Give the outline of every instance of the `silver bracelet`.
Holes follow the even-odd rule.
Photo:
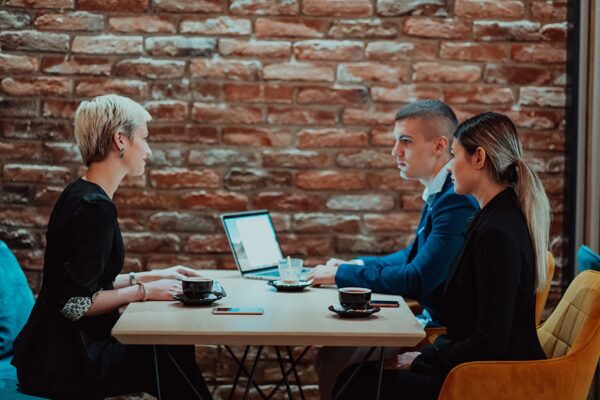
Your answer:
[[[143,292],[143,297],[141,301],[144,302],[147,300],[147,292],[145,286],[142,282],[136,282],[136,284],[140,286]]]

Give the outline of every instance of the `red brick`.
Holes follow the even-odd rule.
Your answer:
[[[186,0],[153,0],[152,3],[154,8],[158,11],[190,13],[220,13],[226,10],[221,0],[196,0],[192,1]]]
[[[520,87],[519,92],[520,104],[529,106],[552,107],[564,107],[566,102],[566,96],[564,88],[550,87]]]
[[[290,86],[269,83],[265,84],[242,83],[238,84],[230,84],[224,84],[223,89],[226,102],[245,102],[252,103],[256,102],[277,103],[291,103],[292,101],[294,89]]]
[[[540,44],[516,44],[511,46],[511,58],[516,61],[530,63],[565,63],[567,58],[567,53],[565,48],[561,46],[557,46],[553,44],[542,43]]]
[[[299,89],[298,94],[298,103],[303,104],[325,104],[329,105],[334,104],[346,104],[350,105],[367,102],[369,98],[367,88],[360,86],[336,86],[332,87],[304,87]]]
[[[76,36],[73,41],[71,49],[72,53],[101,54],[138,54],[142,52],[142,36],[119,36],[107,34],[103,35],[95,36]]]
[[[152,83],[150,89],[150,99],[163,100],[175,99],[182,100],[192,100],[192,91],[190,81],[186,79],[179,79],[181,80],[163,81],[157,81]],[[192,82],[195,84],[200,82]]]
[[[21,29],[27,26],[31,23],[31,18],[29,14],[17,11],[12,12],[0,10],[0,29]]]
[[[261,163],[257,160],[257,152],[252,152],[248,153],[233,149],[219,148],[215,148],[211,149],[192,149],[189,154],[187,162],[191,165],[222,166],[236,165],[249,166],[257,166]]]
[[[55,166],[45,165],[13,164],[5,164],[3,170],[3,177],[4,181],[13,182],[52,183],[68,183],[71,178],[71,172],[68,168]]]
[[[37,100],[18,100],[6,99],[0,98],[0,116],[5,117],[14,117],[18,118],[23,117],[34,117],[38,115],[38,111],[39,109]]]
[[[98,11],[129,12],[144,12],[148,7],[149,0],[78,0],[78,8],[83,10]]]
[[[239,168],[235,167],[228,170],[223,179],[224,186],[227,190],[244,191],[250,191],[262,189],[289,187],[292,181],[292,176],[290,171],[277,171],[254,168]]]
[[[334,20],[327,36],[340,39],[349,38],[361,38],[365,39],[370,38],[392,38],[396,37],[398,32],[397,25],[392,21],[384,21],[380,19],[363,19],[359,20]]]
[[[567,4],[560,4],[555,1],[550,3],[545,1],[532,1],[531,4],[531,15],[534,20],[555,21],[565,21],[567,18]]]
[[[66,78],[48,77],[24,78],[9,78],[11,77],[2,79],[0,86],[5,93],[15,96],[34,96],[38,95],[53,96],[66,96],[70,93],[72,85],[71,80]]]
[[[20,249],[32,249],[38,246],[38,242],[42,241],[38,237],[34,231],[26,229],[15,229],[2,226],[0,228],[0,236],[7,247],[8,246],[11,250]]]
[[[328,233],[332,231],[337,232],[350,233],[354,233],[358,231],[359,227],[360,217],[353,215],[345,215],[326,213],[300,213],[295,215],[294,216],[294,231],[301,233]]]
[[[272,124],[283,125],[334,125],[336,122],[336,112],[318,109],[302,109],[298,107],[282,108],[268,107],[268,113],[267,122]]]
[[[368,62],[350,64],[346,63],[342,63],[338,65],[337,77],[339,81],[348,82],[396,82],[407,81],[410,76],[410,68],[406,65],[395,64],[391,65]]]
[[[191,61],[189,69],[191,77],[200,78],[216,78],[242,80],[258,80],[261,67],[260,61],[230,60],[216,58],[208,59],[197,58]]]
[[[173,60],[168,60],[145,58],[139,58],[137,59],[126,59],[119,62],[115,65],[114,74],[118,76],[133,77],[143,77],[151,79],[160,79],[179,78],[183,76],[185,67],[185,61]]]
[[[452,39],[468,39],[471,35],[471,22],[463,19],[424,17],[409,17],[404,21],[403,34],[410,36],[431,38]]]
[[[196,169],[192,170],[181,168],[168,168],[170,169],[158,170],[150,170],[150,181],[153,187],[159,189],[201,188],[215,188],[219,187],[220,181],[220,175],[210,169]]]
[[[541,37],[540,32],[540,23],[523,20],[520,21],[476,21],[474,24],[473,33],[473,37],[479,40],[488,41],[539,41]]]
[[[231,251],[226,236],[223,234],[198,234],[190,236],[186,244],[185,249],[187,252],[194,253],[225,253]]]
[[[2,126],[4,133],[4,137],[14,139],[56,140],[68,140],[73,138],[71,130],[71,125],[63,121],[14,121],[4,120]],[[27,104],[21,104],[17,103],[21,110],[27,110]],[[0,115],[2,115],[2,109],[6,111],[8,107],[0,106]]]
[[[371,137],[370,144],[374,146],[383,146],[387,147],[391,149],[395,142],[392,132],[392,126],[383,126],[381,127],[375,127],[371,130],[370,135]]]
[[[292,142],[293,137],[290,131],[282,129],[255,128],[237,127],[225,127],[223,131],[222,139],[224,144],[247,146],[253,146],[284,147],[290,145]]]
[[[408,235],[374,236],[376,235],[341,235],[336,237],[334,245],[337,252],[344,253],[373,254],[387,254],[398,250],[405,247],[410,243],[411,237]]]
[[[184,265],[194,269],[217,269],[218,265],[217,263],[218,259],[213,255],[203,257],[196,255],[190,257],[190,256],[179,254],[148,254],[146,257],[147,263],[146,270],[159,269],[170,267],[174,265]],[[235,264],[231,268],[236,269]]]
[[[411,193],[423,191],[423,186],[416,180],[406,180],[401,178],[398,170],[389,170],[374,172],[369,172],[367,175],[368,189],[382,191],[406,192]]]
[[[276,18],[257,18],[255,22],[255,33],[257,37],[281,37],[304,38],[308,38],[313,37],[318,38],[324,36],[328,26],[327,21],[315,19],[304,19],[300,20],[296,19]]]
[[[420,217],[420,213],[416,212],[407,213],[406,211],[402,213],[372,214],[365,214],[363,217],[365,227],[368,232],[380,233],[381,232],[414,232],[419,222]]]
[[[155,231],[182,232],[213,232],[216,227],[216,222],[214,218],[210,216],[200,215],[194,213],[174,212],[159,212],[150,216],[148,220],[148,229]]]
[[[181,196],[180,205],[183,209],[215,209],[225,211],[230,211],[247,210],[248,198],[244,195],[228,192],[218,191],[214,192],[198,191],[185,194]]]
[[[144,106],[156,121],[183,121],[187,119],[187,115],[188,103],[184,101],[170,100],[163,100],[161,101],[153,101],[147,102]]]
[[[387,108],[377,108],[367,109],[363,108],[359,109],[355,108],[345,108],[343,115],[343,123],[353,125],[370,125],[393,124],[395,120],[395,115],[397,110],[385,107]]]
[[[225,39],[227,38],[219,40],[218,46],[220,54],[227,56],[259,58],[288,58],[291,54],[291,43],[287,41],[272,41],[249,39],[251,40],[231,39]]]
[[[263,78],[266,80],[284,80],[313,81],[333,81],[335,72],[331,66],[322,65],[310,63],[299,63],[294,62],[290,63],[280,63],[267,65],[263,70]]]
[[[315,151],[309,151],[293,149],[288,149],[284,150],[264,150],[262,153],[263,167],[290,168],[318,168],[330,166],[330,158],[328,154]]]
[[[509,110],[504,113],[514,122],[517,127],[522,128],[538,130],[544,130],[556,128],[562,118],[560,114],[552,110]]]
[[[79,12],[44,14],[40,15],[35,19],[34,24],[38,29],[43,30],[74,31],[100,31],[103,29],[104,21],[104,16],[87,12],[77,11]]]
[[[397,166],[394,158],[393,158],[388,150],[362,149],[360,150],[345,150],[339,151],[336,160],[336,165],[343,168],[392,168]]]
[[[68,9],[73,9],[75,6],[75,0],[7,0],[3,2],[3,6],[17,7],[34,8],[45,8]]]
[[[309,15],[341,17],[367,17],[373,15],[373,6],[369,0],[303,0],[302,9],[303,13]]]
[[[371,194],[343,195],[332,196],[327,202],[327,208],[333,210],[358,211],[387,211],[394,208],[394,197],[390,195],[378,194],[369,193]]]
[[[93,97],[109,93],[113,93],[136,98],[144,97],[148,90],[148,84],[142,81],[122,79],[103,79],[101,80],[85,79],[77,82],[75,89],[76,95],[79,97]]]
[[[109,58],[103,57],[68,56],[43,56],[41,64],[41,68],[43,72],[51,74],[72,75],[84,74],[87,75],[110,75],[111,72],[112,62]]]
[[[0,141],[0,158],[4,161],[40,161],[42,150],[40,143],[30,142],[10,142]]]
[[[456,16],[466,17],[476,19],[484,19],[492,17],[494,18],[513,19],[523,18],[525,13],[525,8],[522,1],[508,0],[504,0],[499,2],[494,0],[456,0],[454,7],[454,11]]]
[[[441,45],[440,54],[440,58],[445,59],[467,61],[492,61],[505,60],[507,57],[507,50],[505,46],[501,44],[492,43],[456,42],[443,42]]]
[[[249,35],[252,30],[250,19],[234,18],[226,16],[218,16],[220,17],[206,18],[191,18],[183,20],[180,24],[180,33],[190,33],[210,35]]]
[[[147,187],[147,182],[146,175],[141,175],[143,176],[125,176],[123,180],[121,182],[120,187],[127,188],[143,188]],[[143,229],[143,227],[142,227],[138,229]]]
[[[169,16],[155,15],[146,15],[142,16],[120,17],[110,17],[108,21],[108,27],[110,31],[122,33],[175,33],[177,30],[174,19]]]
[[[0,209],[0,220],[2,220],[2,224],[11,227],[45,227],[49,219],[51,209],[43,208],[25,207],[27,208],[20,207],[22,208],[4,208]]]
[[[68,34],[41,32],[30,30],[23,30],[21,31],[8,31],[0,32],[0,49],[4,51],[29,51],[52,52],[67,52],[69,48],[69,38]]]
[[[334,40],[307,40],[294,43],[293,48],[296,59],[301,60],[334,60],[351,61],[362,60],[364,57],[364,43],[357,41],[352,41],[344,40],[340,41]]]
[[[541,33],[543,40],[547,41],[560,42],[565,42],[567,37],[567,22],[549,24],[542,26]]]
[[[478,65],[462,64],[446,64],[431,62],[420,62],[413,66],[414,69],[413,80],[417,81],[434,82],[465,82],[472,83],[480,80],[482,73],[481,67]]]
[[[66,163],[82,164],[82,158],[78,146],[74,143],[43,143],[44,153],[44,159],[51,162],[63,165]]]
[[[222,88],[219,83],[208,80],[202,80],[200,81],[195,81],[191,83],[191,95],[194,100],[207,101],[218,101],[222,99]]]
[[[179,196],[179,194],[173,193],[168,193],[145,190],[130,190],[118,190],[115,194],[114,199],[117,209],[129,209],[152,210],[172,210],[176,207]]]
[[[46,117],[69,119],[73,118],[79,102],[68,100],[44,100],[43,104],[43,108],[42,115]]]
[[[495,87],[475,85],[473,86],[448,87],[444,89],[444,101],[450,104],[512,104],[514,101],[513,91],[509,88],[503,87]]]
[[[533,85],[546,84],[552,82],[552,71],[547,68],[534,66],[511,65],[493,64],[489,64],[486,66],[485,77],[485,81],[489,83],[525,85]]]
[[[46,206],[51,207],[55,204],[63,190],[63,187],[55,187],[49,186],[51,187],[44,187],[35,192],[35,206]]]
[[[442,89],[438,86],[418,84],[405,84],[394,87],[371,87],[371,96],[374,101],[383,102],[406,103],[427,99],[442,99]]]
[[[412,42],[388,41],[376,41],[368,44],[366,50],[368,60],[387,61],[429,60],[432,60],[436,58],[437,52],[437,43],[429,42],[420,42],[416,43]]]
[[[320,171],[306,171],[298,172],[295,177],[295,183],[298,188],[309,190],[358,190],[366,188],[366,180],[363,172],[355,171],[346,171],[322,170]]]
[[[264,192],[258,194],[253,201],[254,208],[260,208],[278,211],[317,211],[322,209],[323,205],[323,201],[321,196],[303,193],[277,192]]]
[[[565,136],[564,132],[550,131],[543,131],[545,132],[540,132],[521,134],[520,139],[524,149],[533,149],[545,151],[557,151],[564,152],[565,146]]]
[[[15,55],[0,53],[0,74],[5,74],[9,75],[18,74],[30,74],[35,72],[38,68],[38,60],[36,57],[20,55]]]
[[[298,141],[298,147],[303,148],[316,148],[331,147],[335,148],[344,147],[363,147],[367,145],[368,137],[368,133],[365,131],[330,128],[331,129],[304,129],[297,133]]]
[[[230,3],[229,10],[232,14],[249,15],[297,15],[299,9],[297,0],[232,0]]]
[[[444,0],[427,0],[409,1],[387,0],[377,0],[377,14],[385,16],[396,16],[410,14],[414,13],[416,15],[432,15],[439,11],[445,13],[446,1]]]
[[[331,240],[329,237],[321,236],[316,236],[313,234],[307,235],[285,234],[280,237],[282,252],[286,254],[301,256],[315,255],[324,256],[331,254]]]
[[[400,199],[401,207],[403,210],[410,211],[417,211],[422,209],[424,203],[420,194],[415,194],[411,195],[402,195]]]
[[[151,141],[158,142],[183,142],[209,144],[216,144],[218,141],[218,130],[213,127],[208,127],[193,125],[175,126],[177,125],[168,125],[166,126],[151,126],[150,129]]]
[[[223,103],[219,104],[193,103],[192,113],[191,114],[192,120],[203,122],[230,124],[256,124],[262,122],[262,113],[260,108],[256,107],[231,106]]]
[[[176,234],[146,233],[147,232],[134,233],[124,232],[123,237],[126,251],[131,252],[144,253],[152,251],[169,252],[176,252],[180,250],[180,239]]]
[[[181,36],[161,36],[159,37],[149,37],[145,39],[145,49],[150,55],[157,56],[193,56],[204,57],[213,55],[217,41],[213,38]]]

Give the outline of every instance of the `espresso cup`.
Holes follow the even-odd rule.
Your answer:
[[[371,290],[367,288],[353,287],[346,287],[344,288],[339,288],[338,291],[340,304],[345,308],[352,309],[367,309],[371,298]]]
[[[202,297],[208,293],[212,292],[213,288],[213,280],[209,278],[201,277],[187,277],[182,280],[182,286],[183,292],[185,297],[192,299],[196,299]]]

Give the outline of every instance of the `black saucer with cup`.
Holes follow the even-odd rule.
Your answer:
[[[367,288],[353,287],[338,288],[339,305],[333,305],[329,306],[329,310],[335,312],[342,317],[354,318],[367,317],[374,313],[380,311],[380,307],[369,307],[369,303],[371,298],[371,290]]]
[[[212,280],[212,279],[204,277],[186,277],[181,280],[182,284],[183,294],[172,296],[177,300],[186,305],[209,305],[225,296],[225,292],[218,282]]]

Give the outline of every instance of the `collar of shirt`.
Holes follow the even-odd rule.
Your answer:
[[[448,163],[444,165],[434,178],[425,188],[422,194],[422,199],[427,203],[428,198],[433,195],[439,193],[442,189],[447,177],[449,173],[448,168],[451,162],[450,160]]]

